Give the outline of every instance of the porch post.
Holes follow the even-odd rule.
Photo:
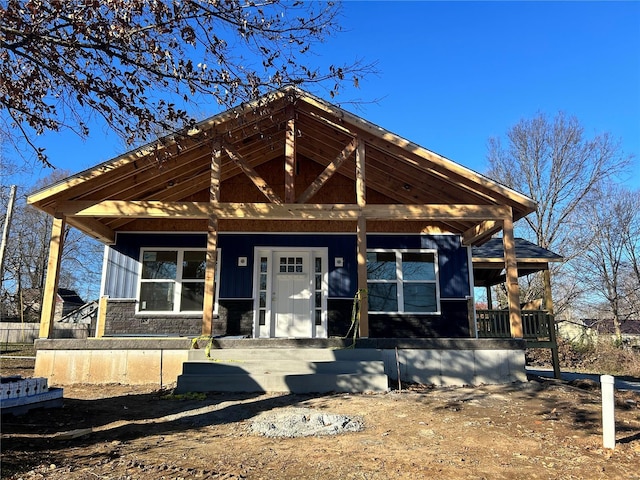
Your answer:
[[[53,220],[45,284],[42,301],[40,327],[39,330],[39,338],[51,338],[53,333],[53,326],[55,311],[55,305],[57,294],[59,278],[61,259],[64,241],[64,235],[66,224],[64,218],[55,217]]]
[[[503,222],[503,243],[506,277],[511,334],[512,338],[523,338],[523,331],[520,307],[517,263],[514,238],[512,210],[509,208],[509,214],[504,217]]]
[[[488,285],[484,288],[486,288],[487,302],[487,307],[489,310],[493,309],[493,304],[491,287],[492,286]]]
[[[286,106],[287,116],[285,139],[285,203],[294,203],[296,198],[295,193],[296,150],[295,118],[293,105]]]
[[[551,286],[551,272],[547,269],[543,271],[544,296],[544,308],[550,315],[554,315],[554,310],[552,293]]]
[[[216,288],[215,283],[217,263],[218,218],[213,213],[209,218],[207,232],[207,246],[203,308],[202,329],[201,334],[204,336],[211,336],[213,332],[213,323],[215,304],[215,294]],[[212,154],[211,172],[210,193],[210,203],[216,203],[219,201],[219,192],[221,168],[221,151],[219,146],[215,144]]]
[[[358,287],[360,303],[359,304],[359,337],[364,338],[369,337],[368,303],[366,253],[367,249],[366,232],[366,219],[361,212],[358,218],[357,225],[357,251]],[[363,139],[357,138],[356,161],[356,194],[358,206],[362,208],[366,206],[365,156],[365,145]]]

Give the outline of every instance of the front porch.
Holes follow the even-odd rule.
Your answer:
[[[118,383],[134,385],[155,384],[162,388],[173,387],[179,375],[183,373],[184,364],[191,359],[201,362],[228,364],[239,370],[259,352],[269,354],[295,351],[324,351],[322,360],[311,359],[312,363],[336,361],[347,351],[355,362],[360,355],[363,361],[368,361],[374,353],[379,356],[392,389],[397,385],[398,376],[404,382],[441,386],[492,384],[526,381],[524,350],[525,342],[520,339],[501,338],[419,339],[357,339],[354,346],[352,339],[214,339],[209,359],[203,353],[204,345],[198,350],[191,350],[191,338],[91,338],[82,340],[70,339],[40,339],[35,342],[37,351],[35,375],[48,378],[50,384],[63,385],[79,383],[99,384]],[[264,372],[276,372],[267,361],[263,363]],[[362,392],[362,377],[354,376]],[[232,363],[228,357],[228,352],[233,354]],[[290,376],[299,373],[285,372]],[[311,377],[316,372],[307,372]]]

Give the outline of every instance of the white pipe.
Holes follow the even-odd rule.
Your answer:
[[[614,377],[610,375],[600,375],[602,399],[602,413],[603,435],[603,448],[615,449],[615,426],[614,403]]]

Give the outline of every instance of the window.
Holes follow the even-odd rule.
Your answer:
[[[434,313],[439,312],[436,252],[431,251],[417,250],[383,250],[367,251],[367,279],[369,308],[369,312]]]
[[[140,277],[138,312],[187,313],[201,313],[203,308],[206,261],[206,250],[155,249],[142,251],[141,262],[142,269]],[[219,283],[219,269],[216,269],[216,287]],[[218,251],[218,264],[221,255]]]

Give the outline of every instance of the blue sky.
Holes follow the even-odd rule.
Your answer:
[[[345,3],[341,24],[345,32],[331,38],[320,47],[310,62],[324,64],[350,62],[357,58],[378,63],[379,76],[365,79],[358,90],[347,88],[334,102],[339,103],[358,99],[366,102],[357,107],[345,103],[345,108],[382,127],[479,172],[486,171],[486,144],[489,137],[502,135],[518,121],[542,112],[552,116],[561,111],[579,118],[588,136],[608,131],[621,141],[625,152],[640,157],[640,2],[390,2],[351,1]],[[40,144],[46,147],[53,165],[75,173],[124,152],[126,148],[120,140],[105,133],[104,127],[95,126],[90,140],[82,141],[71,135],[47,135]],[[640,188],[640,173],[627,182],[634,188]],[[635,170],[640,172],[640,160],[636,157]]]

